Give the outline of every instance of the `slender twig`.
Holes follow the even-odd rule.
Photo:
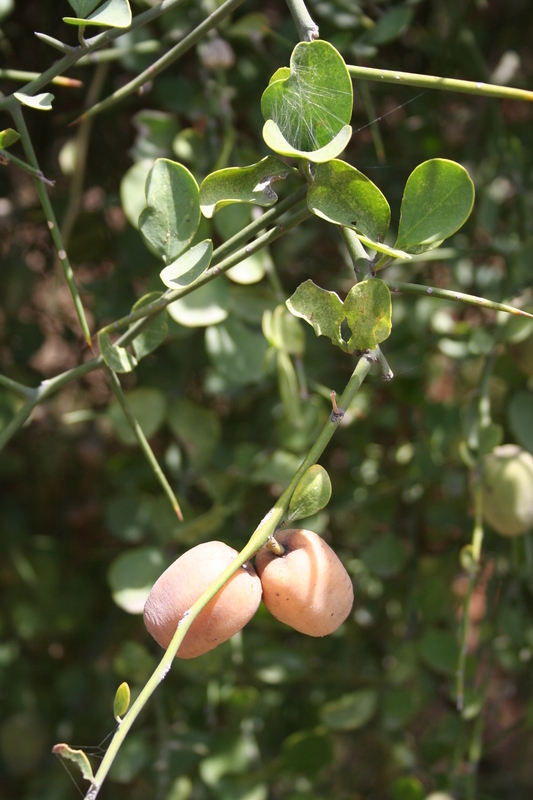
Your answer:
[[[245,1],[243,0],[227,0],[223,4],[200,24],[180,42],[135,78],[123,86],[111,95],[85,112],[76,122],[88,117],[95,115],[119,102],[153,79],[196,44],[206,33],[215,27],[240,5]]]
[[[371,261],[358,236],[353,230],[345,227],[340,227],[340,232],[349,254],[353,264],[355,275],[357,280],[362,269],[367,273]]]
[[[62,267],[65,278],[71,294],[79,321],[88,346],[92,350],[90,331],[72,269],[50,199],[42,180],[34,178],[36,189],[47,220],[49,229]],[[19,133],[28,160],[33,167],[40,172],[39,166],[30,136],[19,103],[10,110]]]
[[[21,169],[31,175],[36,179],[43,182],[47,185],[51,187],[55,186],[55,181],[46,178],[43,174],[41,170],[30,165],[15,156],[7,150],[0,150],[0,165],[2,162],[8,162]]]
[[[169,500],[179,520],[183,522],[183,515],[178,501],[152,450],[148,441],[140,425],[130,407],[119,380],[115,372],[106,366],[105,371],[109,379],[112,389],[133,432],[141,449]]]
[[[35,391],[33,388],[27,387],[20,383],[1,374],[0,375],[0,385],[14,392],[27,398],[32,397]]]
[[[21,81],[21,82],[34,80],[40,77],[41,73],[20,70],[8,69],[0,69],[0,79],[17,81]],[[83,82],[77,79],[62,76],[59,76],[52,78],[51,83],[70,88],[79,88],[83,86]]]
[[[89,55],[83,56],[77,61],[75,67],[84,67],[103,62],[107,63],[119,60],[129,55],[140,55],[156,53],[162,49],[163,43],[157,40],[149,40],[133,43],[129,46],[123,47],[115,47],[93,52]]]
[[[340,420],[334,421],[329,418],[307,455],[285,490],[258,526],[248,542],[231,564],[194,604],[182,618],[175,634],[158,666],[123,719],[108,748],[91,785],[85,796],[85,800],[93,800],[97,797],[109,770],[128,732],[148,700],[168,673],[183,638],[199,613],[240,567],[266,543],[281,523],[287,512],[292,495],[299,481],[308,468],[318,461],[337,428]],[[345,408],[349,406],[370,370],[371,360],[363,356],[359,361],[339,401],[340,407]]]
[[[441,299],[453,301],[488,309],[496,311],[500,311],[519,316],[533,317],[533,315],[521,309],[484,298],[467,294],[461,292],[415,284],[392,281],[383,281],[392,292],[398,292],[435,297]]]
[[[305,4],[304,0],[286,0],[290,12],[298,32],[299,39],[303,42],[310,42],[319,38],[319,30],[318,25],[314,22],[309,13]]]
[[[533,101],[533,92],[516,88],[478,82],[396,71],[364,67],[353,65],[347,65],[348,71],[353,79],[379,82],[464,93],[475,95],[505,99],[521,100],[531,102]]]

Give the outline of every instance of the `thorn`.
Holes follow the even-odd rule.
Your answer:
[[[340,408],[338,406],[336,402],[336,393],[334,389],[330,393],[331,400],[333,409],[330,418],[333,423],[339,422],[344,416],[344,411]]]
[[[174,510],[180,522],[183,522],[183,515],[180,506],[176,503],[174,506]]]

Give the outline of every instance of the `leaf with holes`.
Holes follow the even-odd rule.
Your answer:
[[[11,127],[0,132],[0,149],[6,148],[10,146],[20,139],[20,134],[13,129]]]
[[[107,333],[98,333],[98,343],[102,357],[107,366],[115,372],[122,373],[127,373],[132,371],[137,365],[137,359],[124,348],[113,345],[109,336]]]
[[[213,247],[212,240],[207,239],[192,247],[175,261],[164,268],[160,274],[161,281],[169,288],[174,289],[190,285],[202,275],[208,269],[211,259],[213,251]]]
[[[455,162],[444,159],[432,159],[421,164],[409,176],[405,188],[401,206],[401,215],[397,239],[395,247],[413,254],[422,253],[437,247],[447,238],[457,231],[467,221],[472,209],[475,195],[473,182],[465,169]]]
[[[167,265],[176,260],[189,246],[197,230],[200,218],[199,193],[198,186],[192,174],[182,165],[168,159],[158,159],[148,174],[146,185],[146,193],[147,207],[142,212],[139,219],[139,229],[148,242],[155,248]]]
[[[286,163],[273,156],[267,156],[259,162],[247,167],[238,167],[219,170],[207,176],[200,186],[200,204],[202,212],[206,217],[210,218],[220,209],[232,203],[251,203],[264,207],[271,207],[279,198],[272,188],[273,181],[286,178],[292,170]]]
[[[78,26],[85,26],[89,25],[98,27],[125,28],[130,26],[132,19],[132,12],[128,0],[108,0],[103,5],[98,8],[91,14],[85,18],[63,17],[63,21],[67,24]],[[98,4],[86,3],[80,3],[80,5],[95,7]]]
[[[309,279],[298,287],[294,293],[285,303],[292,314],[303,319],[313,327],[317,336],[323,335],[328,337],[336,345],[346,351],[346,344],[342,339],[340,327],[345,317],[345,313],[342,302],[336,293],[321,289]]]
[[[132,344],[135,355],[138,361],[157,349],[161,343],[165,340],[168,330],[168,326],[166,318],[167,315],[166,308],[157,314],[149,326],[146,328],[134,339]],[[160,292],[151,292],[138,300],[132,308],[132,313],[143,307],[147,307],[150,311],[150,304],[153,303],[162,296]]]
[[[36,110],[48,111],[52,110],[52,102],[55,96],[50,93],[44,93],[32,96],[21,92],[15,92],[13,96],[23,105]]]
[[[349,351],[372,349],[390,335],[391,327],[391,300],[389,288],[380,280],[374,278],[354,285],[345,299],[343,309],[352,334],[348,342]]]
[[[337,156],[345,147],[351,135],[350,121],[352,112],[353,96],[352,82],[342,57],[332,45],[324,41],[299,43],[292,52],[289,74],[286,67],[277,71],[262,97],[261,104],[263,116],[266,121],[263,131],[263,136],[267,145],[280,154],[308,159],[315,162],[327,161]]]
[[[382,242],[387,233],[390,221],[390,208],[386,199],[379,189],[362,173],[350,165],[340,160],[335,159],[325,163],[317,164],[314,181],[307,194],[307,203],[310,210],[316,215],[332,223],[351,228],[377,242]]]

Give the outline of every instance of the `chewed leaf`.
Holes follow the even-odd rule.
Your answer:
[[[287,307],[294,315],[303,319],[313,326],[317,336],[325,335],[335,344],[346,350],[346,345],[342,338],[340,328],[345,317],[345,313],[342,302],[336,293],[321,289],[309,279],[298,287],[294,293],[286,302]]]
[[[32,96],[21,92],[15,92],[13,96],[22,104],[33,109],[38,110],[48,111],[52,109],[52,102],[55,96],[50,93],[44,93]]]
[[[135,357],[124,348],[113,345],[109,336],[107,333],[98,333],[98,342],[101,354],[104,361],[114,372],[123,373],[131,372],[137,365],[137,361]]]
[[[273,150],[281,155],[297,158],[303,158],[314,163],[323,163],[335,158],[343,152],[347,145],[352,135],[352,127],[346,124],[324,147],[314,150],[305,151],[292,146],[286,139],[275,121],[268,119],[263,128],[263,137],[266,144]]]
[[[158,252],[165,263],[169,264],[180,256],[189,246],[197,230],[200,218],[199,195],[198,185],[190,172],[182,165],[168,159],[158,159],[148,174],[146,185],[146,195],[147,207],[142,212],[139,219],[139,229],[143,235]]]
[[[340,160],[336,159],[316,165],[315,178],[307,194],[307,203],[310,210],[316,215],[332,223],[351,228],[378,242],[384,239],[388,230],[390,219],[390,209],[387,200],[378,188],[362,173],[350,165]]]
[[[128,709],[130,704],[130,688],[127,682],[123,682],[118,688],[115,696],[113,710],[114,717],[118,722],[124,716]]]
[[[391,327],[391,300],[389,288],[381,281],[377,279],[371,279],[359,283],[352,287],[345,300],[343,308],[352,335],[348,343],[349,351],[372,349],[390,335]]]
[[[394,246],[413,254],[422,253],[437,247],[447,238],[457,231],[467,221],[472,209],[475,195],[473,182],[465,169],[455,162],[443,159],[432,159],[421,164],[412,172],[406,183],[401,208],[401,215],[397,240]]]
[[[161,281],[170,289],[188,286],[199,278],[207,269],[210,263],[213,251],[213,245],[211,239],[203,241],[192,247],[178,259],[164,268],[160,274]]]
[[[103,5],[96,9],[96,11],[85,18],[63,17],[63,21],[67,24],[79,26],[84,26],[89,25],[101,27],[124,28],[128,27],[131,23],[132,19],[132,12],[128,0],[108,0]],[[75,3],[76,6],[80,5],[87,6],[94,8],[98,3]]]
[[[12,128],[8,128],[0,132],[0,149],[6,148],[10,146],[20,139],[20,134]]]
[[[279,159],[273,156],[267,156],[259,162],[250,166],[222,169],[210,174],[205,178],[200,187],[200,204],[202,212],[206,217],[210,218],[221,208],[232,203],[253,203],[263,207],[270,207],[279,199],[272,188],[272,181],[286,178],[292,170],[289,166]]]
[[[168,330],[167,317],[166,309],[159,312],[150,325],[146,328],[134,339],[132,344],[135,355],[138,361],[154,351],[165,340]],[[161,297],[161,292],[151,292],[138,300],[132,308],[132,312],[136,311],[143,307],[150,311],[150,305]]]
[[[93,783],[94,779],[92,768],[90,763],[86,755],[83,750],[74,750],[64,743],[58,743],[52,749],[52,753],[59,756],[64,759],[72,761],[78,766],[82,774],[82,777],[92,783]]]
[[[329,145],[350,122],[353,102],[353,91],[351,79],[342,56],[330,43],[321,40],[310,42],[300,42],[293,50],[288,77],[286,69],[278,70],[262,96],[261,107],[264,119],[274,124],[265,126],[264,133],[265,140],[270,147],[277,131],[279,142],[285,142],[291,150],[287,155],[298,153],[315,153]]]
[[[313,465],[304,474],[297,485],[291,499],[288,511],[288,521],[291,522],[298,519],[306,518],[313,515],[325,507],[328,503],[331,497],[332,490],[330,478],[326,470],[321,465]]]

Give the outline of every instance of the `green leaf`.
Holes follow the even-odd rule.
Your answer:
[[[78,17],[86,17],[97,7],[101,0],[68,0],[69,4],[74,10]]]
[[[151,324],[145,329],[133,340],[132,345],[135,355],[138,361],[157,349],[167,336],[168,326],[166,319],[166,308],[158,313]],[[144,307],[150,307],[150,304],[157,300],[162,296],[160,292],[151,292],[138,300],[132,308],[132,313]]]
[[[533,395],[525,391],[521,391],[514,394],[508,408],[508,416],[509,426],[517,442],[528,451],[533,453]]]
[[[305,348],[305,337],[301,325],[287,309],[285,305],[280,304],[274,310],[266,309],[263,314],[262,323],[263,334],[270,344],[277,349],[291,355],[303,355]]]
[[[8,128],[0,132],[0,149],[6,148],[10,146],[20,139],[20,134],[12,128]]]
[[[132,614],[142,614],[146,600],[154,583],[167,566],[166,560],[158,549],[146,547],[125,551],[113,559],[108,570],[107,579],[115,603],[126,612]]]
[[[163,269],[160,275],[161,280],[167,287],[172,289],[187,286],[199,278],[207,269],[211,261],[213,250],[213,245],[212,240],[208,239],[201,242],[192,247],[176,260]]]
[[[67,24],[78,26],[85,26],[89,25],[101,27],[126,28],[131,25],[132,17],[131,9],[128,0],[108,0],[104,4],[86,18],[63,17],[63,21]],[[98,4],[86,3],[82,5],[92,5],[93,8]]]
[[[315,178],[307,194],[307,203],[310,210],[316,215],[332,223],[351,228],[373,240],[382,241],[386,236],[390,221],[390,209],[387,200],[378,188],[362,173],[350,165],[340,160],[335,159],[326,163],[316,165]]]
[[[422,660],[432,669],[441,674],[449,676],[453,675],[456,669],[459,650],[457,639],[454,633],[443,630],[433,629],[427,631],[423,636],[419,644],[419,653]]]
[[[355,730],[363,726],[370,721],[376,712],[378,697],[376,691],[368,689],[346,694],[335,700],[325,703],[320,710],[320,719],[329,729],[341,731]]]
[[[406,6],[401,6],[396,8],[392,8],[381,16],[373,27],[360,38],[365,44],[380,45],[390,42],[397,38],[411,21],[413,14],[413,9]]]
[[[153,387],[142,386],[133,389],[126,393],[127,402],[134,416],[137,420],[147,439],[152,438],[162,425],[166,415],[167,405],[166,398],[163,392]],[[128,445],[137,443],[137,439],[117,400],[114,400],[110,405],[107,413],[111,420],[120,441]]]
[[[210,219],[220,208],[233,203],[251,203],[264,207],[271,207],[279,198],[272,188],[272,181],[286,178],[293,170],[284,162],[273,156],[267,156],[259,162],[247,167],[222,169],[210,174],[205,178],[200,187],[200,204],[202,213]]]
[[[344,301],[343,310],[348,322],[352,335],[348,343],[349,351],[372,349],[390,335],[391,327],[391,299],[388,287],[380,279],[369,279],[353,286]]]
[[[116,720],[119,721],[124,716],[128,709],[130,704],[130,688],[127,682],[123,682],[118,688],[114,700],[113,713]]]
[[[123,176],[120,185],[120,196],[122,208],[127,219],[134,228],[138,229],[141,212],[146,208],[146,200],[145,189],[147,178],[154,164],[153,159],[144,159],[132,165]]]
[[[342,57],[332,45],[325,41],[318,40],[313,42],[302,42],[295,47],[291,57],[289,76],[285,69],[276,73],[262,96],[261,107],[266,124],[263,133],[266,143],[275,150],[285,155],[298,155],[316,160],[311,156],[331,144],[344,130],[342,141],[345,147],[351,133],[346,131],[352,115],[353,95],[352,82]],[[330,154],[328,159],[322,156],[319,160],[328,160],[336,156]]]
[[[301,402],[299,385],[293,363],[290,357],[286,352],[279,350],[276,354],[276,358],[279,389],[285,415],[291,422],[294,426],[298,426],[301,414]]]
[[[109,336],[107,333],[98,333],[98,340],[99,347],[102,357],[107,365],[115,372],[120,373],[124,373],[131,372],[137,365],[137,359],[123,347],[118,347],[113,345]]]
[[[382,535],[374,540],[364,548],[361,554],[361,558],[369,570],[376,575],[383,578],[387,578],[397,574],[403,569],[408,557],[406,550],[396,535],[390,532]]]
[[[198,184],[190,172],[182,165],[167,159],[158,159],[150,171],[146,184],[146,195],[147,207],[142,212],[139,219],[139,229],[148,242],[156,249],[165,263],[169,264],[180,256],[189,246],[197,230],[200,217]]]
[[[314,731],[297,731],[284,740],[282,747],[287,770],[308,777],[313,777],[332,762],[334,757],[334,749],[332,737],[326,730],[320,728]]]
[[[172,403],[168,416],[168,423],[173,433],[184,447],[192,463],[198,467],[209,463],[221,437],[221,429],[220,420],[213,410],[204,407],[186,398],[182,397]]]
[[[13,96],[23,105],[35,109],[35,110],[48,111],[52,109],[52,102],[55,96],[50,93],[44,93],[32,96],[26,94],[21,92],[15,92]]]
[[[233,316],[218,325],[207,328],[205,340],[207,353],[218,375],[224,378],[230,386],[240,386],[258,382],[265,375],[263,366],[268,345],[261,333],[257,332]]]
[[[470,177],[465,169],[455,162],[443,159],[432,159],[421,164],[412,172],[407,181],[402,201],[398,236],[395,247],[413,254],[422,253],[437,247],[463,225],[470,215],[474,200],[474,186]]]
[[[177,322],[186,327],[204,327],[217,324],[223,321],[228,317],[231,298],[230,284],[222,278],[211,282],[199,287],[194,291],[170,304],[168,308],[170,316]]]
[[[321,465],[312,465],[304,474],[298,483],[291,498],[288,511],[288,521],[292,522],[297,519],[302,519],[311,516],[319,511],[327,505],[331,497],[332,490],[330,478],[326,470]]]
[[[52,749],[52,753],[66,760],[73,761],[81,771],[82,777],[92,783],[94,779],[92,768],[90,763],[86,755],[83,750],[77,750],[70,748],[67,744],[61,743],[55,745]]]
[[[293,147],[286,139],[276,123],[272,120],[267,120],[263,128],[263,138],[268,147],[281,155],[297,158],[303,158],[314,163],[320,163],[327,162],[335,158],[343,152],[347,145],[352,135],[352,128],[348,125],[344,126],[334,138],[323,147],[315,150],[306,151]]]
[[[336,293],[321,289],[309,279],[298,287],[294,293],[286,302],[288,308],[294,315],[303,319],[313,327],[317,336],[323,335],[328,337],[335,344],[345,349],[345,343],[341,337],[340,327],[345,317],[345,313],[342,302]]]

